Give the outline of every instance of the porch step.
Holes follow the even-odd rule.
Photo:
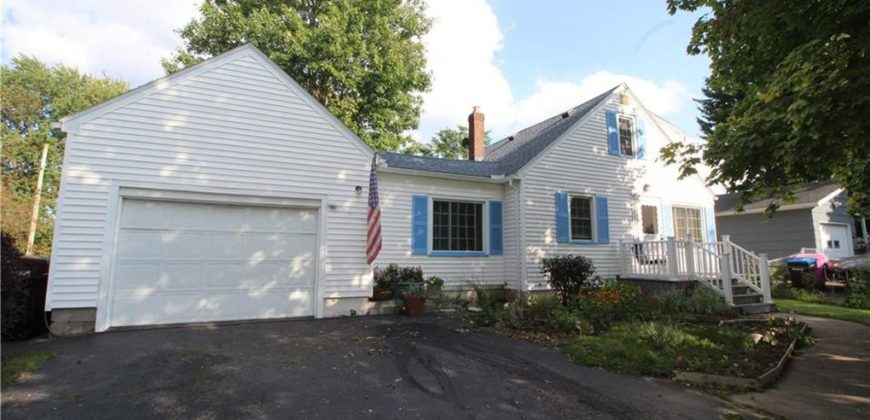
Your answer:
[[[737,284],[737,280],[733,280],[732,291],[734,296],[741,295],[750,294],[755,292],[747,286],[743,285]]]
[[[777,310],[776,305],[772,303],[755,303],[751,304],[737,305],[733,308],[738,314],[745,315],[768,313],[776,312]]]
[[[736,294],[736,292],[733,296],[734,304],[739,306],[741,305],[745,305],[759,303],[763,303],[763,297],[761,294],[750,292],[751,293]]]

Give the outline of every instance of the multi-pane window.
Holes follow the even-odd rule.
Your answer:
[[[703,242],[703,237],[701,221],[701,214],[700,209],[695,208],[673,207],[675,238],[679,240],[692,240],[696,242]]]
[[[641,208],[642,224],[643,234],[654,235],[658,233],[658,224],[657,207],[653,205],[642,205]]]
[[[433,251],[483,251],[483,205],[479,203],[459,202],[434,200],[433,205]]]
[[[570,231],[572,240],[592,240],[593,231],[592,197],[572,196],[570,200]]]
[[[634,132],[632,120],[626,117],[619,117],[618,122],[619,133],[620,155],[634,156]]]

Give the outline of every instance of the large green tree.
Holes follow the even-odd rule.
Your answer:
[[[53,225],[54,209],[59,186],[64,146],[64,134],[53,125],[62,117],[80,111],[129,90],[128,83],[106,77],[95,77],[81,73],[74,68],[62,65],[49,66],[32,57],[22,55],[12,59],[9,66],[4,65],[0,71],[0,93],[2,97],[0,135],[2,139],[2,230],[11,236],[21,250],[25,247],[42,148],[45,143],[49,145],[43,192],[42,205],[34,249],[35,254],[47,254],[50,250]]]
[[[170,58],[164,60],[164,67],[169,73],[248,42],[259,48],[306,89],[313,96],[372,147],[379,150],[398,150],[411,139],[407,133],[418,126],[422,102],[421,93],[429,89],[431,82],[427,72],[422,37],[430,28],[430,21],[425,17],[423,2],[419,0],[206,0],[200,7],[200,14],[179,31],[185,45]]]
[[[724,185],[729,191],[742,193],[745,200],[760,196],[774,196],[785,202],[792,198],[792,188],[803,183],[835,179],[850,191],[850,208],[857,213],[870,215],[870,50],[870,1],[864,0],[667,0],[671,15],[679,10],[703,13],[694,26],[688,52],[693,55],[706,54],[711,58],[711,73],[703,88],[704,98],[699,100],[702,116],[699,120],[706,143],[702,145],[675,144],[663,150],[662,157],[670,163],[680,163],[684,174],[693,173],[695,164],[704,163],[713,169],[707,181]]]
[[[467,147],[468,129],[465,125],[459,125],[454,128],[447,127],[442,129],[435,133],[428,144],[415,142],[411,144],[401,152],[408,154],[442,158],[449,159],[467,159],[468,153]],[[486,131],[484,140],[487,145],[490,143],[490,131]]]

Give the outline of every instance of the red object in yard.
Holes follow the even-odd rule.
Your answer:
[[[389,300],[392,296],[392,292],[389,290],[378,290],[374,292],[373,299],[376,301],[382,301]]]
[[[421,295],[403,295],[402,299],[403,299],[406,314],[410,316],[418,316],[422,315],[425,311],[425,305],[426,297]]]

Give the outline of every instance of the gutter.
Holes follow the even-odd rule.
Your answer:
[[[437,172],[425,171],[401,168],[391,168],[385,163],[377,166],[377,172],[383,173],[418,176],[435,178],[470,181],[495,184],[503,184],[509,182],[510,179],[504,175],[493,175],[488,177],[464,175],[453,174]]]

